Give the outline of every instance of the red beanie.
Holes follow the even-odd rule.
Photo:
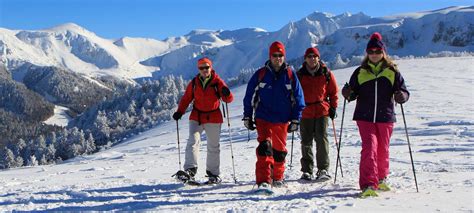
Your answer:
[[[309,48],[305,51],[304,58],[308,57],[306,56],[312,53],[317,56],[320,57],[320,55],[319,51],[316,47],[312,47],[310,48]]]
[[[210,67],[212,67],[212,63],[210,59],[206,57],[199,59],[197,63],[198,68],[201,64],[205,64],[205,63],[209,64]]]
[[[283,54],[284,55],[286,55],[285,50],[284,44],[278,41],[276,41],[272,43],[269,49],[269,56],[270,58],[272,54],[276,52],[279,52]]]
[[[376,32],[372,34],[368,43],[367,46],[366,50],[373,49],[380,49],[385,50],[385,46],[383,42],[382,41],[382,37],[380,33]]]

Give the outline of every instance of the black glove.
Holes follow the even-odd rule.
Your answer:
[[[330,107],[329,110],[329,117],[333,120],[337,117],[336,108],[332,107]]]
[[[231,96],[230,95],[230,91],[228,87],[223,87],[221,90],[222,95],[225,97]]]
[[[288,127],[287,132],[290,133],[291,133],[298,130],[299,125],[299,121],[297,120],[292,120]]]
[[[174,120],[178,120],[181,119],[181,118],[183,114],[179,112],[175,112],[172,117],[173,117]]]
[[[352,92],[352,91],[349,84],[347,82],[342,89],[342,93],[343,97],[347,100],[349,100],[350,96]]]
[[[403,92],[399,90],[395,92],[394,93],[394,99],[397,103],[401,104],[405,103],[408,99],[408,98],[405,92]]]
[[[342,94],[345,99],[349,102],[355,100],[357,98],[355,93],[352,90],[349,84],[348,85],[347,81],[342,90]]]
[[[255,123],[254,122],[252,118],[250,117],[244,117],[242,120],[244,121],[244,125],[247,129],[252,131],[256,129]]]

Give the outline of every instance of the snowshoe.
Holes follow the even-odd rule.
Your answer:
[[[194,180],[194,177],[193,177],[188,173],[186,171],[180,170],[178,172],[171,176],[173,177],[177,178],[175,179],[181,182],[185,183],[191,180]]]
[[[318,182],[321,182],[326,181],[331,179],[331,177],[327,171],[328,170],[318,170],[317,175],[315,180]]]
[[[274,180],[272,184],[273,186],[273,187],[277,188],[281,188],[286,186],[286,182],[283,180]]]
[[[304,172],[301,177],[300,179],[303,180],[309,181],[313,180],[313,175],[309,173],[305,172]]]
[[[256,193],[254,194],[267,195],[272,195],[274,193],[272,189],[271,188],[270,184],[269,184],[265,182],[258,184],[258,188],[254,191]]]
[[[368,187],[366,188],[361,192],[360,197],[361,198],[374,197],[378,197],[378,194],[377,194],[375,189],[372,187]]]
[[[380,179],[378,186],[378,190],[383,191],[390,191],[391,189],[387,183],[386,178],[385,178],[381,180]]]
[[[219,184],[223,181],[222,180],[218,175],[213,175],[211,172],[207,171],[206,171],[208,179],[209,180],[204,183],[205,184]]]

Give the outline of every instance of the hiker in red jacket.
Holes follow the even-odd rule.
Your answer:
[[[314,47],[306,49],[304,57],[304,63],[297,73],[298,78],[303,88],[304,98],[306,106],[303,111],[300,127],[302,153],[301,164],[301,170],[303,173],[301,179],[306,180],[313,180],[314,159],[313,150],[313,139],[316,145],[316,157],[317,167],[316,180],[321,181],[331,179],[328,172],[329,164],[329,142],[327,137],[328,117],[333,120],[336,116],[336,112],[338,97],[337,95],[338,91],[336,80],[333,74],[325,64],[320,59],[320,54],[317,48]]]
[[[220,175],[220,138],[221,126],[223,122],[223,118],[220,108],[220,100],[229,103],[233,101],[233,96],[228,87],[213,69],[211,60],[207,58],[202,58],[197,61],[197,66],[199,70],[199,74],[191,80],[187,87],[185,92],[179,103],[178,109],[173,115],[174,120],[179,120],[185,112],[189,104],[193,101],[193,108],[189,118],[189,138],[186,147],[184,169],[192,180],[197,172],[198,164],[199,151],[201,140],[200,140],[202,132],[205,131],[207,138],[207,153],[206,172],[209,179],[208,183],[221,183]]]

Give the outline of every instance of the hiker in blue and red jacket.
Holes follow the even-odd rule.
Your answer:
[[[243,119],[245,127],[251,130],[257,129],[257,140],[259,144],[256,150],[257,157],[256,168],[256,182],[259,188],[268,188],[272,184],[276,187],[280,187],[284,185],[285,158],[287,154],[286,143],[287,133],[297,131],[302,111],[305,106],[303,92],[299,81],[296,75],[285,61],[285,46],[280,42],[277,41],[272,43],[269,49],[269,59],[265,64],[265,66],[256,71],[249,81],[244,99],[244,117]]]
[[[396,122],[394,107],[394,101],[401,104],[406,102],[409,97],[409,93],[405,85],[404,79],[394,63],[388,56],[381,35],[376,32],[371,36],[366,49],[367,54],[360,67],[355,70],[350,79],[349,85],[346,84],[342,90],[342,94],[348,101],[357,100],[353,118],[357,123],[362,142],[362,147],[360,165],[360,173],[359,184],[361,189],[363,190],[361,196],[377,196],[376,190],[381,190],[386,191],[390,190],[386,182],[386,179],[389,173],[389,142],[392,134],[394,122]]]
[[[197,63],[199,74],[188,84],[185,92],[179,103],[177,111],[173,115],[174,120],[179,120],[185,112],[190,103],[193,102],[193,108],[189,118],[189,137],[186,148],[184,168],[188,178],[193,179],[197,172],[199,152],[202,132],[205,131],[207,139],[207,152],[206,173],[209,178],[208,183],[221,183],[220,175],[220,138],[221,126],[223,122],[223,118],[220,108],[220,100],[229,103],[233,101],[233,96],[229,89],[222,79],[218,76],[212,66],[212,61],[207,58],[200,58]]]

